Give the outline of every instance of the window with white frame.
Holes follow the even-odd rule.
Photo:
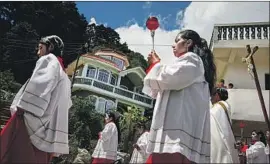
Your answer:
[[[100,81],[108,83],[109,79],[109,74],[111,74],[107,71],[102,69],[100,70],[99,71],[98,76],[98,80],[100,80]]]
[[[111,77],[110,84],[115,85],[116,85],[117,81],[117,76],[112,74]]]
[[[107,100],[106,103],[106,112],[107,112],[113,109],[114,107],[115,109],[115,103],[111,100]]]
[[[88,67],[86,75],[86,77],[95,78],[96,68],[92,67]]]
[[[105,113],[106,101],[107,100],[101,97],[99,97],[98,100],[98,102],[96,106],[96,111],[103,114]]]
[[[111,56],[104,55],[100,55],[100,57],[105,58],[103,59],[111,60]]]
[[[122,70],[124,65],[124,61],[118,58],[114,57],[112,57],[112,61],[116,64],[118,68]]]

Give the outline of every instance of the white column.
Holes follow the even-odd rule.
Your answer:
[[[88,64],[85,64],[82,71],[82,75],[80,76],[85,77],[86,77],[87,72],[88,68]]]
[[[112,73],[111,71],[107,71],[109,72],[108,82],[106,83],[110,83],[111,79]]]
[[[118,77],[117,84],[118,88],[120,86],[121,78],[122,76],[119,75]]]
[[[95,77],[93,78],[98,79],[97,75],[98,73],[99,68],[97,67],[96,66]]]
[[[118,99],[116,99],[115,102],[114,107],[115,105],[115,109],[117,109],[118,103]]]

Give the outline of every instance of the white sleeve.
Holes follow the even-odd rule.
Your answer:
[[[148,142],[148,134],[150,133],[144,133],[142,137],[141,136],[141,140],[139,144],[137,145],[139,146],[141,150],[139,150],[140,152],[145,153],[146,153],[146,149]]]
[[[56,60],[51,56],[48,55],[41,57],[37,62],[36,66],[32,75],[27,85],[18,102],[17,107],[18,107],[35,115],[39,117],[43,115],[47,108],[50,102],[52,92],[56,86],[59,80],[60,65],[59,64],[57,60]]]
[[[193,53],[188,53],[184,56],[179,58],[175,64],[169,65],[163,65],[159,63],[156,64],[150,71],[146,76],[144,80],[144,85],[146,88],[148,87],[155,91],[170,90],[179,90],[189,86],[190,85],[198,81],[202,76],[203,78],[204,73],[203,64],[200,58],[200,57]],[[150,92],[146,93],[147,94]]]
[[[259,156],[260,154],[259,153],[259,149],[263,147],[256,145],[255,145],[250,148],[246,150],[246,154],[247,158],[255,158]]]
[[[110,124],[106,124],[106,125],[102,132],[101,133],[101,140],[105,141],[109,139],[113,134],[113,132],[116,127],[114,124],[108,123]]]

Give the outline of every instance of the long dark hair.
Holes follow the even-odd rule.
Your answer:
[[[260,130],[257,134],[260,141],[264,143],[266,146],[267,142],[266,144],[266,138],[265,134],[261,131]]]
[[[121,134],[119,122],[119,118],[116,114],[115,112],[109,112],[108,116],[110,116],[108,117],[113,119],[111,120],[115,123],[118,133],[118,144],[121,140]]]
[[[205,75],[204,73],[205,78],[209,85],[209,89],[211,96],[214,92],[214,89],[216,81],[216,66],[214,62],[214,59],[213,54],[209,48],[208,49],[207,41],[204,39],[200,37],[198,33],[192,30],[183,30],[185,31],[181,31],[177,36],[176,39],[181,38],[185,39],[189,39],[193,41],[193,44],[189,47],[188,51],[197,54],[202,59],[205,71]]]

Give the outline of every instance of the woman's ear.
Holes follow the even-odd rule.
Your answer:
[[[193,42],[191,39],[188,39],[186,43],[188,48],[192,46]]]

